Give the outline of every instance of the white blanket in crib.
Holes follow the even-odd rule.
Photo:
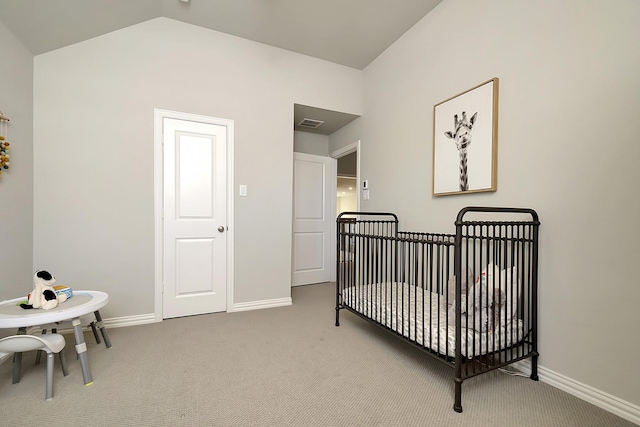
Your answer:
[[[419,344],[429,348],[443,355],[455,357],[455,323],[445,297],[437,293],[425,292],[420,288],[404,283],[379,283],[345,288],[342,294],[343,304]],[[490,331],[479,332],[462,325],[461,344],[463,356],[468,357],[486,354],[511,346],[523,338],[523,321],[518,320]]]

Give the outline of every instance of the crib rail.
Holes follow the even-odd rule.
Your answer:
[[[456,386],[454,408],[458,412],[462,411],[461,400],[461,384],[464,379],[527,358],[532,358],[531,378],[538,381],[537,368],[538,351],[537,346],[538,252],[539,216],[534,210],[526,208],[466,207],[459,212],[455,223],[456,231],[454,248],[455,294],[455,319],[461,319],[464,306],[462,300],[466,290],[466,300],[478,298],[487,301],[492,290],[496,290],[504,300],[505,310],[499,311],[497,316],[487,308],[486,312],[480,311],[480,316],[487,314],[495,322],[494,329],[513,321],[512,316],[522,322],[523,336],[515,345],[506,346],[503,350],[494,352],[485,359],[465,360],[458,351],[455,358],[455,382]],[[488,292],[477,294],[475,288],[471,291],[462,286],[465,268],[471,272],[471,277],[477,277],[478,272],[482,275],[486,264]],[[456,347],[460,348],[463,328],[476,321],[476,312],[473,316],[466,316],[464,324],[461,320],[455,327]],[[514,327],[509,338],[513,341]]]
[[[353,287],[359,289],[358,283],[380,280],[396,273],[389,259],[393,259],[392,246],[388,242],[398,236],[398,219],[395,214],[384,212],[344,212],[337,216],[337,277],[336,281],[338,289],[336,293],[336,326],[339,326],[339,310],[345,307],[342,302],[344,289]]]
[[[461,210],[455,222],[455,234],[398,231],[398,217],[390,213],[350,212],[338,215],[337,224],[336,326],[339,326],[339,310],[346,309],[366,319],[431,354],[455,369],[456,395],[454,409],[461,412],[460,388],[464,379],[532,357],[532,379],[537,379],[537,245],[539,221],[536,212],[529,209],[507,208],[468,207]]]

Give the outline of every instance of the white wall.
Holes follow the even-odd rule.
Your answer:
[[[536,2],[445,0],[365,70],[365,109],[362,121],[361,179],[369,179],[372,200],[362,201],[361,210],[390,210],[398,213],[405,229],[453,232],[456,212],[465,205],[527,206],[537,210],[542,221],[540,241],[540,363],[542,367],[640,406],[637,362],[640,346],[637,329],[640,322],[638,264],[640,257],[640,170],[637,166],[640,150],[636,123],[640,113],[640,4],[634,0],[593,1],[573,0],[544,0]],[[498,192],[432,198],[431,184],[433,105],[491,78],[499,77]]]
[[[0,50],[1,54],[0,75],[0,109],[9,120],[7,140],[11,144],[9,153],[11,157],[10,169],[4,170],[0,183],[0,300],[26,295],[32,290],[33,284],[33,150],[32,142],[33,138],[33,58],[27,49],[0,23]]]
[[[363,72],[162,17],[36,57],[34,81],[35,210],[34,221],[34,264],[50,269],[63,282],[75,288],[92,288],[108,291],[111,301],[102,314],[107,318],[153,313],[154,304],[153,108],[159,108],[235,120],[235,183],[248,185],[249,197],[235,198],[235,303],[270,300],[290,297],[291,259],[293,148],[293,106],[297,103],[361,115]]]
[[[357,195],[347,195],[343,196],[337,196],[336,216],[343,212],[351,211],[352,212],[357,211]]]
[[[342,148],[357,141],[362,137],[363,131],[363,118],[359,117],[345,126],[339,129],[330,135],[329,136],[329,152],[331,153],[337,151]],[[362,145],[360,149],[363,149]]]
[[[320,156],[329,156],[329,137],[325,135],[299,131],[294,131],[294,151],[296,152]]]
[[[337,172],[338,176],[347,177],[357,177],[358,153],[355,151],[337,159]]]

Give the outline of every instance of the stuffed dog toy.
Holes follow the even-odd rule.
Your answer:
[[[47,271],[41,270],[34,273],[34,290],[28,295],[28,304],[21,304],[21,307],[25,309],[36,309],[40,308],[45,310],[54,309],[58,304],[67,300],[67,295],[63,294],[57,294],[52,286],[56,282],[55,278]]]

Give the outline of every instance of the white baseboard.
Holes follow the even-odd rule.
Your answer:
[[[150,313],[148,314],[138,315],[121,317],[115,318],[103,319],[104,326],[108,328],[115,328],[138,325],[153,323],[156,323],[156,318],[154,313]]]
[[[242,303],[238,303],[234,304],[233,309],[234,312],[241,311],[246,311],[260,309],[279,307],[292,305],[292,301],[291,296],[287,298],[283,298],[267,300],[257,301]]]
[[[155,318],[155,314],[151,313],[149,314],[137,315],[113,318],[103,319],[104,326],[108,329],[154,323],[156,322]],[[69,334],[74,332],[69,322],[65,322],[64,326],[56,332],[62,334]],[[27,334],[39,334],[41,331],[41,327],[35,326],[27,329]],[[83,325],[83,331],[89,331],[92,329],[87,325]]]
[[[619,416],[636,424],[640,425],[640,407],[609,394],[577,381],[551,370],[538,365],[538,372],[539,380],[546,383]],[[531,360],[525,360],[509,365],[527,375],[531,375]]]

